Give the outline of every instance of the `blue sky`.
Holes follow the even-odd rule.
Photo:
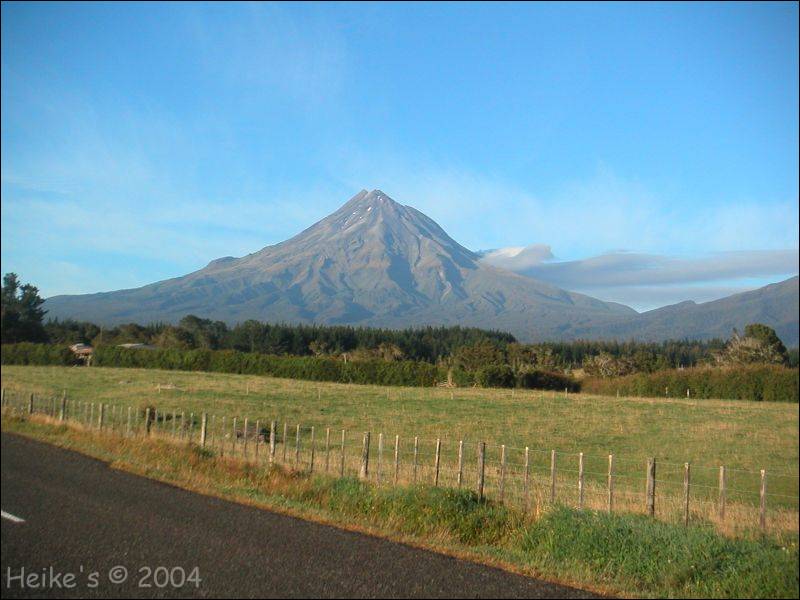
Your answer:
[[[377,188],[433,217],[456,239],[471,249],[514,248],[497,260],[578,290],[645,309],[685,299],[707,300],[797,274],[798,222],[798,4],[315,4],[60,4],[3,2],[2,9],[2,268],[38,285],[45,295],[91,292],[133,287],[192,271],[221,256],[246,254],[295,234],[332,211],[361,189]]]

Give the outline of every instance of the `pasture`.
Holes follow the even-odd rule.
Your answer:
[[[383,469],[392,469],[395,436],[399,436],[398,456],[403,481],[411,478],[413,444],[417,437],[416,481],[429,481],[437,438],[442,442],[441,484],[455,485],[458,441],[465,441],[464,485],[474,484],[475,443],[487,442],[487,494],[498,494],[501,445],[506,445],[505,495],[508,500],[520,499],[524,448],[529,447],[532,495],[535,506],[543,504],[549,487],[551,450],[557,451],[558,502],[575,505],[579,453],[583,453],[586,507],[604,507],[609,454],[614,454],[615,506],[624,511],[642,509],[646,459],[657,457],[658,512],[666,519],[679,519],[685,462],[691,463],[692,509],[694,519],[714,522],[729,534],[753,528],[757,521],[761,468],[767,471],[770,529],[796,531],[798,499],[798,409],[796,404],[676,399],[616,398],[524,390],[461,388],[404,388],[321,383],[251,376],[133,369],[4,366],[3,385],[9,394],[60,397],[64,391],[71,402],[105,403],[114,408],[151,406],[170,418],[206,412],[212,420],[210,435],[213,444],[225,444],[233,418],[263,427],[276,419],[281,442],[294,459],[296,426],[301,425],[301,452],[308,453],[310,428],[315,427],[317,455],[322,451],[326,430],[330,428],[337,453],[342,429],[347,433],[347,456],[357,462],[363,432],[384,436]],[[719,465],[726,466],[727,518],[719,522]],[[291,435],[283,440],[283,426]]]

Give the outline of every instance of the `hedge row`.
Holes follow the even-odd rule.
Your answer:
[[[35,365],[42,366],[49,365],[72,366],[81,362],[68,347],[56,345],[23,342],[14,344],[2,344],[0,351],[2,364],[17,365]]]
[[[317,381],[385,385],[430,386],[435,384],[439,376],[439,370],[433,365],[422,362],[406,361],[388,362],[380,360],[345,362],[330,358],[283,356],[239,352],[232,350],[187,350],[161,349],[157,350],[137,349],[127,349],[107,346],[95,348],[93,359],[94,366],[152,368],[171,370],[198,371],[259,375]]]
[[[306,380],[364,384],[408,386],[432,386],[447,379],[447,370],[423,361],[384,361],[379,359],[347,362],[330,358],[299,356],[282,356],[224,350],[128,349],[115,346],[96,347],[91,361],[94,366],[141,368],[260,375]],[[571,378],[553,373],[535,371],[515,375],[507,365],[486,366],[474,374],[454,369],[452,375],[456,385],[463,386],[544,388],[577,391],[576,383]],[[78,363],[68,348],[54,345],[21,343],[2,345],[2,363],[22,365],[70,365]]]
[[[688,389],[692,398],[710,399],[708,398],[782,402],[798,402],[798,369],[778,366],[745,366],[733,368],[695,368],[667,370],[650,373],[639,373],[617,378],[604,379],[594,378],[585,379],[582,383],[582,390],[587,393],[610,395],[653,397],[686,397]]]
[[[516,373],[509,365],[500,364],[485,366],[473,373],[459,372],[453,377],[458,385],[476,385],[481,387],[518,388],[532,389],[563,390],[567,389],[571,392],[580,392],[580,386],[572,377],[558,373],[539,370],[524,371]]]

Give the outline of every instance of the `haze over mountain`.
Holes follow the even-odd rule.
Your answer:
[[[335,212],[290,239],[240,258],[226,257],[211,261],[206,267],[188,275],[133,289],[94,294],[50,297],[45,304],[49,317],[82,319],[108,325],[130,322],[176,322],[188,313],[232,323],[253,319],[274,322],[308,322],[396,327],[432,324],[464,325],[508,330],[522,340],[569,339],[580,337],[640,337],[644,339],[727,336],[734,325],[740,327],[753,320],[779,323],[783,332],[797,327],[783,307],[791,304],[792,290],[783,290],[773,302],[773,290],[746,301],[720,302],[719,309],[698,305],[679,305],[640,315],[631,308],[565,290],[482,262],[478,254],[456,243],[437,223],[412,207],[399,204],[379,190],[361,191]],[[796,314],[797,283],[795,277],[794,292]]]

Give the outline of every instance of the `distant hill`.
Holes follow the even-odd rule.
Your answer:
[[[412,207],[400,205],[379,190],[362,191],[332,214],[290,239],[241,258],[226,257],[212,261],[205,268],[185,276],[133,289],[86,295],[51,297],[44,304],[50,317],[71,317],[110,325],[126,322],[177,321],[188,313],[233,323],[251,319],[276,322],[309,322],[397,327],[431,324],[475,326],[509,331],[526,340],[570,337],[574,328],[586,328],[614,317],[637,315],[633,309],[614,303],[608,303],[479,262],[478,255],[457,243],[434,221]]]
[[[573,329],[575,336],[596,339],[628,339],[633,338],[646,341],[687,338],[695,339],[728,338],[735,327],[741,332],[747,324],[757,322],[772,326],[787,346],[796,347],[800,338],[798,316],[798,277],[794,276],[782,282],[768,285],[758,289],[699,304],[687,301],[642,313],[635,316]]]

